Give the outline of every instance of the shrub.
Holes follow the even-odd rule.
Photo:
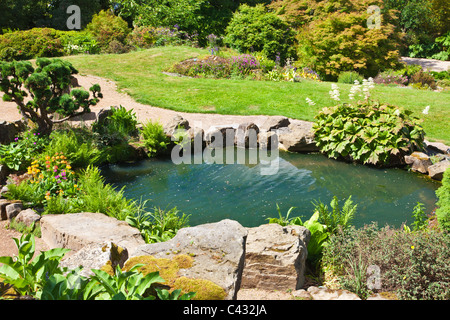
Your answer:
[[[448,232],[450,231],[450,170],[448,167],[444,173],[444,176],[442,182],[442,186],[436,191],[436,195],[438,198],[437,204],[438,208],[436,210],[436,214],[440,227]]]
[[[296,54],[293,45],[295,40],[294,31],[290,29],[289,25],[275,14],[267,11],[264,5],[257,5],[253,8],[243,3],[234,14],[225,32],[224,43],[242,53],[257,51],[262,53],[270,59],[275,60],[278,55],[283,62],[289,57],[295,58]]]
[[[359,101],[355,104],[344,104],[329,108],[325,108],[315,117],[316,121],[313,126],[317,147],[330,158],[342,158],[366,164],[367,163],[380,166],[394,164],[402,159],[406,153],[422,148],[425,134],[418,119],[411,117],[412,112],[400,109],[391,105],[382,105],[378,103],[372,103],[367,100]]]
[[[62,33],[57,30],[49,28],[35,28],[25,31],[19,31],[3,34],[5,35],[0,35],[0,60],[10,61],[15,60],[26,60],[41,57],[54,57],[63,56],[65,52],[63,43],[60,38]]]
[[[407,85],[408,83],[408,77],[406,76],[394,74],[393,73],[389,71],[385,71],[378,74],[374,79],[374,83],[379,84],[390,85],[388,84],[403,85]]]
[[[91,22],[86,26],[86,30],[90,32],[97,40],[99,45],[103,50],[107,50],[110,44],[114,40],[124,45],[128,35],[131,31],[128,27],[128,23],[121,18],[113,15],[111,12],[102,10],[97,14],[94,15]]]
[[[135,26],[133,30],[129,34],[127,38],[127,43],[135,47],[145,49],[152,47],[155,43],[156,39],[153,33],[153,28],[149,27],[141,26]]]
[[[61,32],[61,36],[60,38],[62,43],[64,47],[65,53],[66,55],[85,54],[95,54],[100,53],[100,48],[98,43],[94,36],[90,33],[86,31],[69,31],[65,32]]]
[[[436,89],[436,82],[433,76],[429,73],[422,70],[419,71],[412,75],[409,82],[414,85],[415,84],[420,88],[427,88]]]
[[[378,292],[394,292],[401,299],[422,299],[427,300],[450,299],[450,267],[447,262],[450,257],[450,235],[432,230],[427,231],[405,232],[386,227],[379,229],[375,223],[359,229],[352,227],[331,236],[328,243],[323,252],[323,265],[328,277],[333,278],[341,287],[358,293],[362,298],[366,298],[371,291]],[[380,271],[379,287],[375,286],[368,277],[368,266],[373,266]]]
[[[354,84],[356,80],[361,83],[364,78],[358,73],[353,71],[346,71],[339,74],[338,81],[339,83]]]
[[[348,71],[355,71],[365,77],[375,77],[378,72],[386,69],[399,67],[399,57],[398,44],[400,36],[392,21],[394,12],[387,10],[382,10],[382,19],[383,23],[381,28],[368,28],[367,23],[370,15],[367,11],[368,5],[377,5],[383,9],[383,1],[347,1],[343,2],[325,1],[313,1],[308,1],[308,9],[303,11],[301,17],[303,26],[299,29],[297,52],[299,62],[304,66],[310,67],[319,73],[323,80],[336,80],[341,72]]]
[[[38,132],[45,135],[50,134],[55,123],[61,123],[77,116],[90,112],[90,106],[95,105],[102,96],[100,87],[97,83],[89,89],[92,93],[92,99],[89,92],[82,89],[72,89],[71,86],[74,74],[79,73],[70,62],[58,59],[38,58],[36,61],[37,69],[34,69],[30,61],[18,61],[8,62],[0,61],[0,90],[4,92],[3,101],[13,101],[17,105],[20,112],[26,120],[30,120],[36,123],[38,127]],[[25,102],[25,95],[31,96],[31,101]],[[49,117],[53,114],[58,114],[61,118]]]

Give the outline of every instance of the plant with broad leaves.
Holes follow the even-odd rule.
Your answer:
[[[12,285],[15,290],[19,295],[38,296],[40,295],[49,278],[50,275],[63,274],[64,270],[59,267],[60,261],[70,249],[58,248],[53,249],[41,253],[32,260],[35,252],[35,240],[33,234],[23,234],[20,239],[14,238],[18,251],[18,256],[14,257],[4,256],[0,258],[0,272],[0,276],[6,284]]]
[[[313,126],[316,144],[322,152],[331,158],[343,158],[362,163],[382,166],[389,165],[390,160],[401,159],[403,155],[423,147],[425,133],[420,124],[420,120],[411,116],[412,112],[407,110],[403,110],[389,104],[372,103],[367,100],[352,105],[348,104],[339,105],[329,108],[325,108],[315,117],[316,121]]]

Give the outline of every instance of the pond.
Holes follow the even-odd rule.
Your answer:
[[[246,155],[246,161],[227,161],[223,164],[202,162],[198,164],[174,164],[171,159],[152,159],[134,163],[108,166],[102,169],[106,182],[120,188],[125,187],[124,193],[127,198],[137,200],[149,200],[149,205],[168,209],[176,207],[182,212],[190,215],[189,222],[191,226],[228,219],[238,220],[244,227],[253,227],[267,223],[268,217],[278,217],[277,203],[284,216],[290,207],[297,207],[292,211],[291,216],[302,216],[304,221],[312,215],[314,210],[313,201],[321,201],[328,206],[333,196],[337,196],[341,204],[351,195],[354,202],[358,207],[353,223],[357,228],[376,220],[380,226],[388,224],[399,228],[405,221],[409,226],[413,221],[412,214],[414,206],[419,202],[423,203],[427,214],[433,211],[437,200],[435,193],[440,184],[422,175],[400,169],[382,169],[332,160],[320,154],[302,154],[282,152],[276,152],[277,170],[275,174],[261,174],[263,166],[268,164],[258,159],[254,162]]]

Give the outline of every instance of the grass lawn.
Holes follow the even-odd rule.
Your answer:
[[[158,47],[119,55],[82,55],[66,57],[82,74],[90,74],[114,80],[121,89],[125,89],[136,101],[153,106],[185,112],[214,113],[240,115],[281,115],[302,120],[313,121],[316,114],[321,108],[335,105],[328,93],[332,87],[330,82],[305,81],[298,83],[243,80],[225,80],[172,77],[161,73],[175,63],[185,59],[207,54],[208,50],[188,47]],[[371,92],[374,100],[395,105],[413,111],[415,116],[425,119],[423,125],[427,134],[426,138],[432,141],[441,141],[450,145],[450,130],[448,125],[450,117],[450,91],[438,93],[426,90],[382,86],[377,85]],[[341,91],[341,99],[345,102],[349,102],[348,95],[351,85],[339,84]],[[304,101],[308,97],[317,103],[312,108]],[[426,106],[430,106],[429,114],[425,115],[421,112]]]

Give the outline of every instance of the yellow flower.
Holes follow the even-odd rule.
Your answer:
[[[411,249],[414,249],[416,247],[412,246],[411,245]]]
[[[66,169],[70,170],[72,168],[69,164],[68,166],[67,164]]]

